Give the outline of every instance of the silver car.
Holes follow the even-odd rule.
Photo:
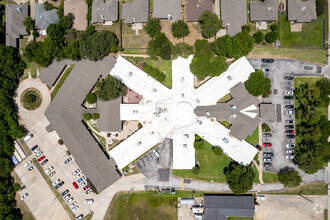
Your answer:
[[[53,182],[53,186],[55,186],[62,180],[58,179],[57,180]]]
[[[294,114],[294,110],[286,110],[285,113],[288,114]]]
[[[64,200],[68,200],[66,199],[70,198],[71,195],[69,194],[65,196],[64,199]]]
[[[294,159],[294,155],[286,155],[286,159],[292,159],[290,160]]]
[[[87,182],[85,180],[82,184],[81,182],[81,187],[85,187],[87,184]]]
[[[286,149],[286,154],[290,154],[294,153],[294,150],[292,149],[288,149],[287,151]]]
[[[26,193],[24,195],[19,198],[22,200],[24,200],[27,196],[28,198],[28,195],[30,194]]]
[[[78,179],[82,176],[79,172],[76,176],[75,174],[76,179]]]
[[[73,176],[77,175],[80,171],[81,170],[77,169],[72,173]]]
[[[74,199],[72,196],[71,198],[66,201],[67,204],[71,203]]]
[[[70,205],[70,208],[72,208],[78,203],[76,201],[74,202]]]
[[[74,206],[76,207],[72,208],[72,211],[77,211],[75,210],[79,209],[79,206]]]

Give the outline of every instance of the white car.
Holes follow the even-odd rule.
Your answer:
[[[35,154],[40,151],[40,148],[38,148],[32,152],[34,153]]]
[[[285,113],[288,114],[294,114],[294,110],[286,110]]]
[[[39,153],[38,151],[35,155],[36,158],[37,156],[37,158],[43,154],[43,152],[41,150]]]
[[[77,211],[75,210],[79,209],[79,206],[74,206],[76,207],[72,208],[72,211]]]
[[[52,166],[50,167],[46,170],[45,171],[44,170],[45,174],[47,174],[55,168]]]
[[[23,166],[26,167],[32,163],[32,161],[30,160]]]
[[[58,179],[57,180],[53,182],[53,186],[55,186],[62,180]]]
[[[50,173],[49,176],[51,177],[57,173],[54,171]]]
[[[90,189],[86,191],[86,194],[89,194],[93,191]]]
[[[286,159],[294,159],[294,155],[286,155]]]
[[[74,176],[80,172],[80,171],[81,170],[77,169],[71,174]]]
[[[26,193],[24,195],[19,198],[22,200],[24,200],[27,196],[28,198],[28,195],[30,194]]]
[[[76,179],[78,179],[82,176],[79,172],[76,176],[75,174]]]
[[[76,201],[74,202],[70,205],[70,208],[72,208],[78,203]]]
[[[292,149],[288,149],[287,151],[286,149],[286,154],[290,154],[294,153],[294,150]]]
[[[71,198],[66,201],[67,204],[71,203],[74,199],[72,196]]]
[[[65,200],[66,200],[72,195],[69,194],[65,196],[64,199]]]
[[[295,93],[292,91],[285,91],[285,95],[293,95]]]
[[[87,182],[85,180],[82,184],[81,182],[81,187],[85,187],[87,184]]]
[[[294,148],[294,144],[286,144],[286,148]]]

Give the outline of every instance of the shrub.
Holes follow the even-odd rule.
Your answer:
[[[194,51],[193,47],[185,43],[179,42],[181,43],[175,44],[172,48],[172,56],[174,59],[181,56],[181,57],[186,58],[188,58],[188,56],[193,54],[194,52]]]
[[[199,140],[196,139],[194,143],[194,146],[195,150],[199,150],[203,149],[204,143],[203,139],[197,139]]]
[[[179,21],[172,23],[172,28],[171,26],[172,33],[175,38],[181,38],[187,36],[189,33],[189,29],[188,24],[181,20],[177,20]]]
[[[83,118],[88,121],[92,119],[92,118],[91,114],[87,113],[84,113]]]
[[[24,96],[24,102],[26,103],[30,103],[30,104],[35,102],[37,98],[36,95],[30,93]]]
[[[265,39],[267,43],[274,43],[278,38],[279,40],[279,32],[275,31],[271,31],[273,32],[270,32],[265,35]]]
[[[284,167],[286,168],[282,168],[278,174],[278,178],[281,183],[286,187],[294,187],[299,186],[302,181],[302,179],[297,171],[293,168],[289,167]]]
[[[48,11],[49,11],[55,8],[54,6],[46,1],[44,3],[44,8]]]
[[[91,116],[93,120],[99,119],[100,115],[97,113],[93,113]]]
[[[200,167],[196,164],[195,167],[192,168],[192,173],[195,175],[199,174]]]
[[[88,95],[87,93],[86,100],[89,104],[93,104],[97,102],[97,96],[93,93],[89,93]]]
[[[252,28],[248,25],[243,25],[242,28],[242,32],[247,34],[250,33],[251,29]]]
[[[213,146],[212,149],[213,153],[216,155],[221,155],[223,151],[222,150],[220,147]]]
[[[37,30],[33,30],[32,34],[34,38],[40,37],[39,36],[39,32]]]
[[[271,31],[274,32],[278,32],[278,25],[275,23],[273,23],[270,27]]]
[[[15,192],[18,192],[20,188],[20,185],[18,183],[14,183],[13,185]]]
[[[69,157],[71,154],[72,153],[68,150],[67,149],[66,153]]]
[[[147,73],[150,74],[153,69],[153,67],[147,64],[146,63],[143,70]]]
[[[271,130],[269,126],[270,125],[264,124],[262,124],[262,131],[265,132],[270,132]]]
[[[59,139],[58,142],[58,144],[63,145],[64,143],[62,139]]]
[[[324,14],[327,10],[328,6],[328,0],[316,0],[316,7],[317,15],[320,16]]]
[[[263,42],[265,37],[263,33],[260,31],[256,32],[253,36],[253,37],[255,41],[255,43],[259,44]]]

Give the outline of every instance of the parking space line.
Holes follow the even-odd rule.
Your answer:
[[[181,190],[184,190],[184,179],[182,178]]]

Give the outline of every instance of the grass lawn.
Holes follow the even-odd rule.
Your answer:
[[[254,183],[260,183],[259,178],[259,173],[255,165],[253,165],[253,170],[255,173],[256,174],[254,179]]]
[[[28,73],[29,71],[32,78],[36,78],[37,76],[37,69],[40,73],[43,68],[42,66],[34,62],[27,62],[27,61],[23,56],[23,60],[26,64],[26,68],[24,69],[24,73],[22,77],[20,79],[22,80],[28,78]]]
[[[229,129],[231,125],[232,124],[227,121],[220,121],[219,120],[220,124]]]
[[[24,108],[28,109],[29,110],[34,110],[38,108],[41,105],[42,101],[42,96],[38,90],[32,88],[28,88],[30,89],[27,89],[21,94],[20,101]]]
[[[328,210],[326,208],[324,211],[324,220],[328,220]]]
[[[279,182],[278,179],[278,177],[276,173],[269,172],[265,172],[264,170],[263,175],[263,179],[264,183],[270,183]]]
[[[59,90],[60,88],[63,84],[66,79],[72,70],[74,66],[69,66],[63,74],[57,83],[54,89],[51,94],[51,100],[53,99]]]
[[[161,83],[163,84],[169,88],[172,88],[172,61],[170,60],[164,60],[158,59],[160,60],[154,60],[149,58],[133,57],[127,57],[125,58],[134,64],[137,65],[141,62],[144,62],[153,67],[156,68],[165,74],[166,76],[165,80]]]
[[[232,99],[232,97],[230,93],[227,94],[218,101],[218,102],[223,103],[225,103]]]
[[[254,146],[258,144],[259,142],[259,133],[258,126],[254,132],[253,132],[251,136],[248,136],[245,140],[249,143]]]
[[[146,54],[146,50],[144,49],[127,49],[122,52],[124,54]]]
[[[321,182],[323,183],[312,183],[297,187],[289,189],[286,190],[282,192],[266,193],[264,194],[270,194],[287,195],[298,195],[298,194],[300,191],[302,195],[327,195],[328,191],[327,187],[327,183]]]
[[[199,174],[195,175],[196,174],[193,174],[191,170],[172,170],[172,173],[176,176],[180,177],[185,178],[200,180],[211,182],[226,182],[226,179],[223,173],[223,169],[230,163],[231,159],[229,158],[223,153],[220,155],[215,155],[213,152],[212,148],[213,146],[211,144],[204,140],[204,144],[202,149],[197,151],[196,152],[196,158],[200,165],[200,169]]]
[[[302,27],[302,31],[300,32],[291,32],[290,29],[290,21],[287,21],[287,17],[284,13],[280,15],[280,36],[281,46],[284,47],[306,47],[321,48],[323,47],[322,42],[323,44],[323,23],[320,21],[313,21],[308,23],[304,23]]]

